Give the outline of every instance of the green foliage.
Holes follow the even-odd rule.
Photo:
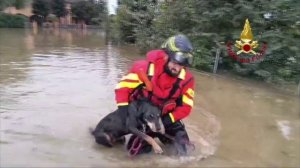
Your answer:
[[[6,7],[9,7],[14,5],[15,1],[16,0],[0,0],[0,11],[4,10]]]
[[[143,51],[159,47],[162,42],[169,36],[179,33],[184,33],[191,39],[195,49],[194,56],[194,66],[199,69],[205,70],[211,72],[213,66],[216,49],[220,47],[222,61],[219,66],[222,69],[231,71],[244,76],[257,78],[270,82],[298,82],[300,79],[300,50],[298,46],[300,34],[300,1],[296,0],[287,0],[283,1],[271,0],[262,1],[258,0],[216,0],[212,1],[202,0],[187,0],[183,1],[179,0],[165,1],[158,3],[154,1],[138,0],[124,0],[120,6],[115,20],[114,27],[120,36],[120,40],[127,42],[133,42]],[[225,44],[229,41],[234,41],[239,39],[245,22],[246,17],[250,22],[254,39],[260,42],[266,41],[268,44],[267,52],[262,60],[251,64],[239,63],[233,60],[227,53]]]
[[[82,20],[87,24],[99,24],[105,21],[107,16],[106,3],[104,0],[96,1],[91,0],[89,1],[81,1],[77,2],[72,5],[72,14],[76,16],[78,20]]]
[[[116,20],[118,20],[117,16],[113,15],[109,15],[111,16],[108,16],[106,27],[105,30],[106,28],[106,36],[107,40],[110,39],[113,43],[117,43],[121,42],[120,37],[121,37],[120,33],[119,22]]]
[[[22,28],[24,27],[24,23],[29,19],[24,16],[18,15],[2,14],[0,12],[0,28]]]
[[[75,3],[72,7],[72,13],[78,18],[76,19],[83,20],[84,20],[87,25],[91,20],[92,17],[96,16],[94,7],[92,3],[91,2],[81,1],[77,3]]]
[[[0,0],[0,11],[5,9],[5,8],[10,6],[14,6],[17,8],[15,9],[20,9],[24,7],[26,3],[28,3],[29,0]]]
[[[15,5],[16,9],[20,9],[24,7],[25,5],[25,0],[15,0],[14,7]]]
[[[107,21],[108,13],[107,8],[107,4],[105,0],[99,0],[94,2],[97,13],[98,13],[97,16],[92,18],[92,21],[95,21],[91,23],[95,25],[100,25],[104,26],[104,25]]]
[[[46,18],[50,11],[50,4],[48,0],[33,0],[32,7],[32,13],[39,16],[44,16],[42,17]]]
[[[114,22],[116,31],[119,31],[120,39],[122,41],[128,43],[137,43],[137,45],[142,48],[140,49],[145,49],[144,46],[148,46],[151,47],[153,43],[147,43],[149,42],[144,40],[154,37],[152,35],[155,30],[153,29],[152,24],[155,14],[157,5],[157,1],[141,0],[125,0],[120,3],[121,4],[118,9],[118,14]]]
[[[67,11],[66,12],[65,3],[66,5],[65,0],[53,0],[51,4],[52,12],[55,15],[59,18],[60,17],[61,17],[65,16]]]
[[[8,5],[9,1],[10,0],[1,0],[0,3],[0,11],[4,10]]]
[[[123,5],[121,5],[118,10],[118,14],[116,18],[116,26],[119,31],[120,40],[126,42],[130,43],[134,43],[136,38],[135,35],[134,31],[135,23],[134,25],[134,20],[131,16],[129,12],[129,10],[127,6]]]

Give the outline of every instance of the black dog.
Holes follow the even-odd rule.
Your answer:
[[[159,132],[163,134],[165,133],[164,125],[163,125],[160,117],[161,113],[160,109],[152,104],[145,100],[139,100],[131,102],[129,105],[128,115],[121,114],[120,115],[121,111],[117,110],[109,114],[102,119],[98,124],[95,129],[92,133],[94,135],[96,143],[104,145],[108,147],[112,147],[114,143],[123,139],[125,135],[132,133],[132,134],[136,135],[151,144],[156,154],[157,153],[162,153],[161,147],[157,144],[153,138],[147,135],[143,131],[147,128],[154,132]]]

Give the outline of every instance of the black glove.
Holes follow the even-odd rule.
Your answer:
[[[162,117],[162,121],[165,127],[167,127],[171,125],[173,123],[169,115],[168,114],[163,116]]]
[[[119,112],[122,117],[123,118],[127,118],[128,114],[128,105],[123,105],[125,106],[118,106],[118,110]]]

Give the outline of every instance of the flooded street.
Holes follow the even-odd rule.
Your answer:
[[[300,163],[300,97],[289,95],[261,84],[211,75],[193,71],[196,81],[196,87],[195,106],[190,117],[184,121],[191,139],[196,144],[196,149],[191,156],[179,158],[172,156],[150,154],[130,159],[127,154],[125,148],[121,145],[111,149],[97,145],[87,129],[95,126],[101,118],[116,108],[116,104],[114,100],[114,88],[136,58],[143,58],[133,49],[105,44],[105,38],[102,32],[95,31],[45,30],[34,34],[31,30],[19,29],[0,29],[0,167],[143,167],[256,167],[299,167]]]

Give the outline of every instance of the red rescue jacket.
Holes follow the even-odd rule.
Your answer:
[[[136,61],[133,65],[128,74],[124,76],[118,84],[115,90],[116,101],[118,106],[127,105],[131,101],[135,99],[140,95],[150,98],[152,103],[162,108],[163,115],[168,114],[173,122],[183,119],[189,115],[193,106],[194,90],[194,80],[192,75],[187,68],[183,68],[180,73],[177,77],[172,77],[164,72],[164,66],[167,62],[168,55],[162,50],[153,50],[147,53],[147,60]],[[152,94],[141,85],[144,83],[139,76],[139,71],[145,72],[151,78],[151,82],[153,86]],[[137,88],[141,88],[141,91],[137,92]],[[174,92],[171,95],[170,92]],[[137,94],[139,95],[132,95]]]

